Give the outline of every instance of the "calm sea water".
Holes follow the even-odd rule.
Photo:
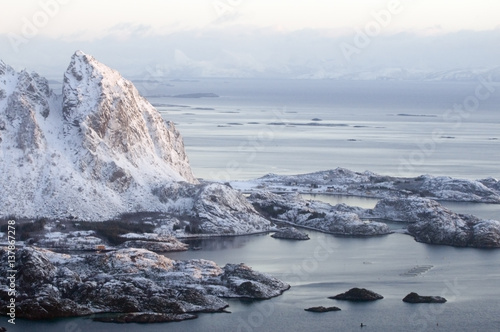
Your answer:
[[[173,120],[183,135],[194,172],[198,177],[218,180],[250,179],[270,173],[293,174],[343,167],[359,171],[369,170],[384,174],[413,176],[426,173],[476,179],[491,176],[500,178],[500,114],[500,85],[492,95],[468,111],[452,112],[454,105],[472,101],[479,83],[421,82],[363,82],[262,80],[212,80],[171,82],[172,86],[150,84],[137,84],[144,95],[171,95],[202,92],[219,94],[219,98],[191,98],[149,97],[152,103],[165,105],[158,107],[166,119]],[[87,318],[67,319],[45,322],[17,321],[16,326],[7,326],[11,331],[316,331],[500,331],[500,291],[500,251],[427,245],[415,242],[410,236],[399,234],[370,238],[348,238],[308,231],[312,240],[296,242],[274,239],[267,235],[206,240],[195,244],[203,250],[168,254],[173,259],[205,258],[221,264],[244,262],[258,271],[269,273],[290,283],[293,287],[281,296],[267,301],[229,300],[231,314],[201,314],[197,320],[174,323],[147,325],[119,325],[96,323]],[[364,287],[382,294],[385,299],[372,303],[353,304],[326,299],[353,287]],[[476,214],[484,218],[500,219],[499,205],[452,203],[443,203],[457,212]],[[426,295],[441,295],[449,300],[444,304],[406,304],[400,300],[411,291]],[[346,197],[315,197],[335,204],[342,202],[367,208],[373,207],[377,200]],[[320,305],[341,307],[342,311],[319,314],[304,312],[304,308]],[[406,273],[416,266],[432,266],[427,272],[415,277]]]
[[[493,93],[483,101],[474,96],[481,83],[362,81],[353,82],[321,80],[227,80],[221,79],[190,82],[172,82],[173,86],[139,85],[145,95],[173,95],[197,92],[215,92],[220,98],[149,98],[152,103],[178,106],[158,107],[166,119],[174,121],[182,133],[195,175],[208,179],[246,179],[258,177],[268,173],[293,174],[343,167],[358,171],[369,170],[383,174],[410,176],[424,174],[445,175],[473,179],[500,176],[500,84],[496,84]]]
[[[415,242],[410,236],[399,234],[370,238],[344,238],[316,232],[308,231],[312,240],[296,242],[274,239],[266,235],[206,240],[194,243],[203,250],[167,254],[174,259],[204,258],[212,260],[220,264],[244,262],[257,270],[272,274],[290,283],[292,288],[279,297],[265,301],[251,301],[229,300],[229,313],[201,314],[197,320],[175,323],[144,325],[135,324],[123,325],[96,323],[87,318],[69,319],[46,322],[36,322],[18,321],[14,330],[9,327],[9,331],[224,331],[359,331],[361,323],[366,324],[366,329],[372,331],[498,331],[500,327],[499,309],[500,251],[427,245]],[[365,287],[383,295],[385,299],[370,303],[349,303],[326,298],[348,290],[352,287]],[[426,295],[441,295],[449,300],[444,304],[405,304],[401,299],[411,291]],[[305,312],[305,308],[319,305],[340,307],[343,311],[320,314]],[[416,276],[409,276],[408,272],[416,266],[433,266],[427,272]]]

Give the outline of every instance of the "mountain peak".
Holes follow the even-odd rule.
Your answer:
[[[142,97],[132,83],[124,78],[117,72],[81,51],[77,51],[73,56],[64,77],[62,98],[50,92],[47,80],[35,73],[17,72],[1,62],[0,74],[6,78],[0,82],[0,126],[0,172],[0,205],[6,208],[1,212],[18,211],[20,216],[31,217],[56,217],[71,210],[86,218],[108,218],[120,213],[158,210],[158,199],[152,194],[153,188],[177,181],[198,183],[192,173],[181,136],[172,122],[165,121],[160,114],[146,99]]]

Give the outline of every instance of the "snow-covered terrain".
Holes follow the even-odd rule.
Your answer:
[[[436,201],[424,198],[405,198],[403,199],[384,199],[379,202],[374,209],[367,211],[364,216],[408,223],[408,231],[418,241],[433,244],[441,244],[464,247],[485,247],[496,248],[500,247],[500,221],[494,220],[486,220],[470,215],[458,214],[444,207]]]
[[[261,217],[239,192],[221,184],[199,184],[192,172],[184,148],[182,137],[171,122],[165,121],[154,107],[140,95],[131,82],[90,56],[78,51],[73,56],[64,77],[61,97],[49,89],[48,81],[35,73],[17,72],[2,62],[0,64],[0,193],[0,217],[67,219],[94,221],[110,220],[126,213],[160,212],[168,214],[171,219],[175,218],[193,233],[226,234],[254,233],[267,230],[270,222]],[[88,239],[89,245],[98,244],[97,240]]]
[[[244,264],[228,264],[223,267],[217,266],[214,262],[200,259],[187,261],[175,261],[144,249],[123,249],[103,254],[77,255],[60,254],[48,250],[31,247],[25,247],[16,251],[16,262],[21,268],[16,276],[16,317],[35,319],[88,315],[94,313],[126,313],[131,312],[168,313],[174,315],[173,319],[193,318],[192,315],[182,316],[187,313],[223,311],[228,305],[222,298],[239,297],[257,299],[267,299],[279,295],[291,286],[271,276],[254,271]],[[1,286],[0,291],[1,312],[5,315],[8,301],[7,263],[0,267]],[[7,248],[0,248],[0,258],[7,260]]]
[[[24,71],[16,72],[4,63],[0,63],[0,164],[1,216],[11,215],[30,218],[45,217],[67,217],[71,215],[88,220],[108,219],[121,213],[139,211],[156,211],[163,205],[151,192],[151,186],[174,181],[197,182],[192,173],[184,148],[182,138],[172,123],[163,120],[159,113],[141,96],[132,84],[115,71],[98,62],[93,57],[76,51],[65,74],[62,96],[57,95],[49,89],[48,81],[37,74]]]
[[[229,235],[261,232],[269,230],[271,225],[270,221],[261,216],[240,192],[222,184],[216,183],[205,183],[194,185],[182,183],[173,183],[168,186],[164,186],[154,191],[158,198],[168,207],[167,212],[177,219],[176,228],[183,230],[188,229],[187,233],[196,234]],[[185,232],[177,232],[178,236],[182,237]]]
[[[274,220],[280,221],[329,233],[341,235],[362,236],[368,236],[388,234],[391,232],[389,228],[386,224],[367,220],[361,220],[356,212],[360,213],[363,209],[351,207],[342,204],[334,206],[314,200],[308,201],[304,199],[298,194],[280,195],[269,192],[259,192],[251,195],[249,199],[261,212]]]
[[[10,217],[35,219],[44,218],[66,221],[108,221],[129,214],[159,213],[163,216],[154,222],[154,230],[149,230],[154,239],[136,233],[125,246],[144,246],[157,250],[186,247],[172,241],[171,236],[178,238],[205,235],[233,235],[265,232],[272,229],[271,219],[340,235],[375,235],[391,233],[387,225],[367,220],[366,211],[344,205],[333,206],[323,203],[304,200],[296,195],[278,195],[274,193],[326,193],[396,199],[425,198],[471,202],[500,203],[500,185],[498,180],[491,178],[475,181],[425,175],[414,178],[384,176],[367,171],[360,173],[341,168],[308,174],[285,176],[271,174],[255,180],[228,184],[200,182],[193,175],[185,152],[182,138],[171,122],[163,120],[158,111],[140,95],[131,82],[90,56],[78,51],[73,56],[64,77],[62,92],[60,96],[51,91],[47,80],[35,73],[17,72],[0,61],[0,193],[0,218]],[[42,234],[37,244],[49,247],[92,249],[100,245],[109,245],[97,234],[80,232],[92,230],[67,224],[75,229]],[[485,236],[472,241],[474,246],[496,246],[496,222],[470,222],[470,217],[466,223]],[[411,223],[417,239],[428,242],[449,244],[453,242],[428,239],[416,230],[417,223]],[[371,216],[393,219],[390,214],[398,214],[397,206],[392,206],[383,216],[375,214]],[[430,210],[430,220],[441,214],[441,209]],[[253,193],[249,202],[240,191]],[[444,223],[457,219],[453,214]]]
[[[264,190],[275,192],[324,193],[382,198],[426,197],[431,199],[468,202],[500,203],[500,187],[498,180],[491,178],[476,181],[464,179],[458,179],[442,176],[438,177],[427,175],[411,178],[394,177],[381,175],[368,171],[361,173],[342,168],[337,168],[332,170],[296,175],[282,175],[270,174],[258,179],[247,181],[237,181],[231,182],[231,186],[245,192]]]

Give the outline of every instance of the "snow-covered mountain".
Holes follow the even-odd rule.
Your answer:
[[[30,218],[45,217],[67,217],[71,215],[88,220],[111,218],[121,213],[130,212],[164,210],[164,205],[151,189],[180,180],[196,185],[197,181],[192,172],[184,148],[182,137],[171,122],[165,121],[153,106],[141,96],[131,82],[90,56],[78,51],[72,57],[71,62],[64,76],[62,95],[57,95],[49,88],[48,81],[35,73],[19,72],[0,61],[0,207],[0,217],[11,215]]]

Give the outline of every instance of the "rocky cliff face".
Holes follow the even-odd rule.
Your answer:
[[[141,172],[156,173],[158,177],[169,177],[190,182],[196,182],[189,165],[180,134],[171,122],[164,121],[158,112],[141,96],[131,82],[126,80],[117,72],[97,62],[93,57],[77,52],[73,57],[64,78],[62,114],[64,121],[64,136],[75,138],[73,161],[79,166],[80,170],[99,180],[121,182],[124,191],[130,182],[129,178],[134,175],[129,169],[139,168]]]
[[[1,217],[12,215],[31,218],[76,216],[86,220],[108,219],[125,212],[154,211],[163,210],[162,203],[151,191],[155,187],[177,181],[196,183],[185,152],[182,138],[172,123],[163,120],[160,114],[140,95],[134,86],[117,72],[100,63],[92,57],[76,51],[64,76],[62,96],[58,96],[50,90],[47,80],[34,73],[18,72],[0,61],[0,192]]]

